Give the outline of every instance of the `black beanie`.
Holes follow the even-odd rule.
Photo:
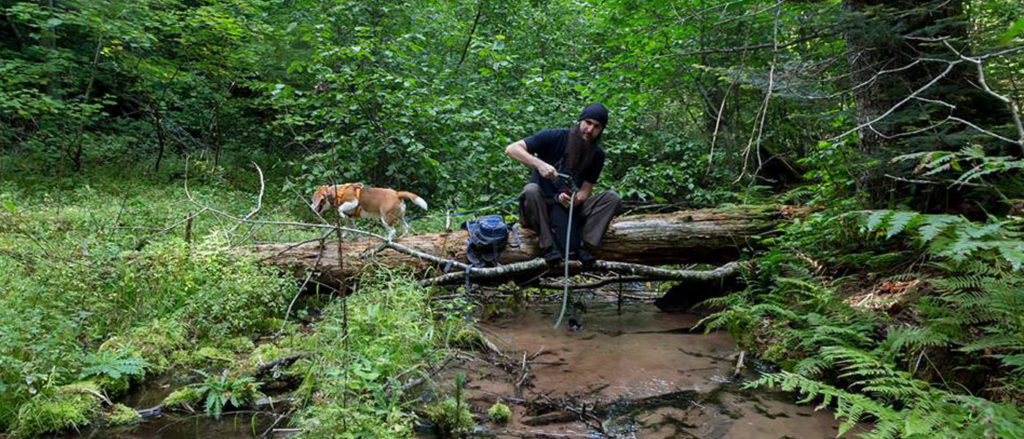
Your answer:
[[[585,119],[591,119],[600,123],[603,128],[607,126],[608,118],[608,110],[600,103],[594,103],[584,108],[579,116],[578,121],[581,121]]]

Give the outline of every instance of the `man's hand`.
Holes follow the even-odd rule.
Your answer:
[[[555,179],[557,176],[557,172],[555,168],[546,162],[540,161],[536,168],[540,176],[547,179]]]
[[[557,178],[557,171],[553,166],[534,156],[528,152],[526,144],[524,140],[519,140],[508,145],[505,150],[506,155],[525,165],[535,168],[540,176],[547,179],[553,179]]]
[[[558,198],[558,202],[568,209],[571,195],[563,192],[559,194]],[[582,192],[577,192],[575,199],[575,205],[580,205],[586,198]]]

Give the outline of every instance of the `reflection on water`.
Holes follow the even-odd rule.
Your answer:
[[[652,304],[628,304],[620,313],[614,303],[603,302],[592,305],[584,315],[583,330],[573,333],[551,327],[558,311],[557,305],[537,308],[481,325],[485,335],[511,359],[531,358],[526,379],[519,370],[513,372],[482,359],[466,358],[438,381],[450,383],[454,373],[463,372],[469,377],[466,393],[475,413],[482,414],[496,401],[513,402],[513,416],[509,425],[486,425],[496,437],[514,437],[767,438],[835,438],[838,425],[830,413],[790,403],[787,394],[762,390],[740,390],[741,384],[731,382],[739,348],[725,332],[707,334],[689,329],[700,319],[696,315],[660,313]]]
[[[160,417],[143,420],[141,425],[91,430],[79,436],[98,439],[138,439],[149,438],[172,439],[200,439],[215,438],[254,439],[260,437],[277,421],[277,415],[270,413],[244,413],[224,414],[219,421],[201,414],[191,415],[166,414]]]

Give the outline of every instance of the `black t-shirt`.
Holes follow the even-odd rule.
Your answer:
[[[555,167],[559,173],[566,173],[567,165],[563,162],[568,141],[569,129],[561,129],[546,129],[538,132],[524,140],[529,153],[535,155],[543,161]],[[573,177],[577,186],[582,186],[584,181],[596,184],[604,165],[605,155],[599,143],[595,148],[594,156],[586,168]],[[531,180],[539,185],[544,195],[553,196],[562,191],[557,181],[540,177],[536,169],[531,169]]]

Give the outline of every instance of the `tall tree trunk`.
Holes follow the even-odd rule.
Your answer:
[[[929,59],[956,61],[958,56],[937,39],[944,39],[963,54],[970,54],[967,45],[967,21],[964,15],[963,0],[946,0],[923,3],[911,0],[843,0],[843,6],[848,15],[845,35],[853,96],[856,104],[857,144],[867,164],[858,181],[858,188],[869,195],[872,205],[882,204],[891,193],[900,194],[909,188],[895,186],[896,182],[884,175],[905,175],[913,172],[909,164],[894,165],[889,162],[893,156],[924,150],[958,150],[974,140],[978,133],[965,125],[951,122],[935,127],[951,115],[970,120],[980,126],[990,125],[1003,116],[993,98],[971,85],[977,82],[976,72],[965,62],[948,71],[949,63]],[[947,190],[938,186],[926,190]]]
[[[154,106],[153,106],[151,113],[155,130],[157,135],[158,145],[158,152],[154,167],[154,173],[159,172],[160,165],[165,151],[165,138],[160,114],[158,109]]]

